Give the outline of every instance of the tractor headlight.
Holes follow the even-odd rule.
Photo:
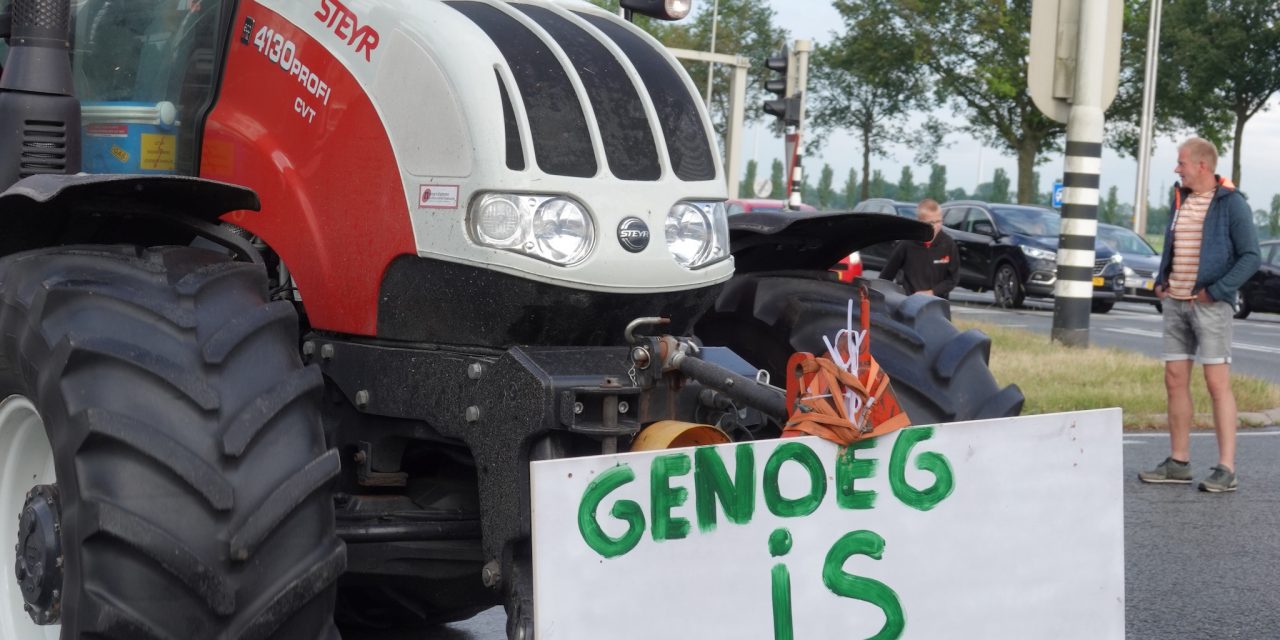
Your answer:
[[[678,264],[689,269],[697,269],[719,261],[729,256],[729,235],[725,209],[722,202],[677,202],[668,213],[665,225],[665,231],[668,247]]]
[[[591,252],[595,242],[594,224],[591,215],[582,205],[565,196],[491,193],[475,199],[469,213],[469,227],[473,240],[481,245],[517,252],[560,265],[572,265],[581,261]]]
[[[535,213],[533,221],[533,235],[536,252],[543,258],[559,264],[574,264],[586,257],[592,247],[594,234],[591,217],[583,207],[573,200],[561,196],[546,201],[539,206]]]
[[[501,248],[511,248],[520,244],[522,227],[521,213],[516,198],[497,195],[485,196],[481,202],[476,213],[473,228],[476,238],[480,243]]]

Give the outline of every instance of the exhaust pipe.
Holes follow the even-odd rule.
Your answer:
[[[81,169],[80,105],[74,94],[70,54],[70,0],[13,0],[10,9],[8,36],[9,49],[0,78],[0,190],[6,189],[20,179],[37,174],[76,174]]]

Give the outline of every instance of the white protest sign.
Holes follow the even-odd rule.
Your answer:
[[[532,463],[533,553],[536,637],[540,640],[695,638],[810,640],[866,638],[1123,638],[1124,608],[1121,412],[1110,409],[910,428],[844,450],[822,439],[804,438],[538,462]]]

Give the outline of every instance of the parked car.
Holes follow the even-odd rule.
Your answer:
[[[1057,279],[1056,255],[1062,219],[1056,211],[1044,207],[1028,205],[996,204],[977,201],[957,201],[942,205],[944,230],[952,235],[958,246],[961,263],[959,285],[977,291],[992,290],[998,306],[1019,308],[1026,296],[1052,297]],[[1107,313],[1124,294],[1123,257],[1100,242],[1095,242],[1095,262],[1092,269],[1093,312]]]
[[[1125,288],[1124,297],[1125,301],[1143,302],[1153,304],[1157,311],[1162,311],[1162,305],[1154,291],[1155,275],[1159,268],[1161,256],[1143,237],[1125,227],[1103,223],[1098,225],[1098,238],[1100,242],[1121,255],[1124,261],[1123,268]]]
[[[772,199],[739,199],[725,201],[727,215],[762,211],[779,212],[787,210],[784,200]],[[856,278],[863,274],[863,264],[860,252],[852,252],[829,270],[837,274],[838,279],[843,282],[851,283]],[[795,210],[802,212],[815,212],[819,210],[814,207],[803,203]]]
[[[894,215],[916,219],[916,204],[883,198],[872,198],[858,203],[854,208],[853,212]],[[873,269],[878,271],[883,269],[897,241],[891,241],[870,246],[861,250],[861,257],[864,268]]]
[[[1253,312],[1280,312],[1280,239],[1261,242],[1261,267],[1241,288],[1237,296],[1235,318],[1244,319]]]

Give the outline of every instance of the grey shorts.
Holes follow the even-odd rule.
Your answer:
[[[1230,350],[1232,339],[1233,308],[1229,302],[1219,301],[1208,304],[1165,297],[1163,301],[1163,361],[1194,360],[1202,364],[1227,364],[1231,362]]]

